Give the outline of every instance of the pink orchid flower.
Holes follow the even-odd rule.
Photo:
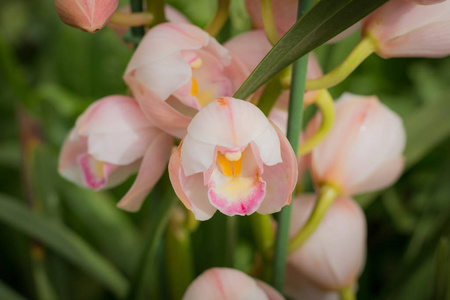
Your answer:
[[[291,195],[297,181],[297,166],[295,154],[285,136],[277,127],[273,126],[258,108],[249,102],[228,97],[218,99],[203,109],[194,117],[187,130],[187,134],[176,151],[172,154],[169,164],[169,173],[172,184],[177,195],[186,207],[192,211],[198,220],[206,220],[212,217],[217,209],[228,216],[239,215],[249,215],[256,211],[262,214],[270,214],[278,211],[285,205],[290,203]]]
[[[193,25],[177,23],[165,23],[154,27],[146,34],[129,63],[125,73],[124,78],[144,112],[158,127],[175,136],[181,138],[186,134],[186,128],[196,112],[217,98],[224,96],[231,96],[238,87],[234,87],[224,71],[225,66],[229,65],[231,59],[227,49],[223,47],[203,30]]]
[[[330,291],[337,291],[355,284],[365,264],[366,250],[366,221],[362,209],[351,198],[339,197],[333,202],[317,229],[304,245],[291,254],[288,258],[289,271],[295,271],[288,274],[289,284],[296,285],[294,276],[296,272],[322,289]],[[316,195],[303,195],[293,201],[292,206],[292,215],[290,229],[290,236],[295,235],[307,221],[315,203]]]
[[[62,21],[68,25],[91,33],[95,33],[105,26],[111,18],[117,8],[119,1],[117,0],[55,0],[54,3],[58,14]]]
[[[131,211],[138,210],[146,196],[165,170],[173,143],[172,138],[157,128],[144,116],[135,100],[129,97],[116,95],[103,98],[95,102],[77,119],[75,127],[69,134],[62,148],[59,160],[59,172],[66,179],[82,186],[96,190],[109,188],[119,184],[131,175],[139,170],[138,175],[132,187],[117,205],[122,208]]]
[[[313,150],[310,157],[311,171],[315,183],[320,185],[324,183],[331,184],[339,188],[344,195],[352,195],[382,189],[394,183],[398,178],[403,170],[404,162],[403,153],[405,146],[406,135],[401,118],[385,106],[374,96],[361,96],[344,93],[335,103],[335,122],[327,137],[317,146]],[[321,115],[317,115],[308,125],[306,138],[319,127]]]
[[[310,280],[303,275],[298,271],[296,267],[291,264],[286,264],[286,272],[284,290],[284,294],[293,300],[341,300],[339,292],[325,289]]]
[[[212,299],[217,300],[283,300],[284,298],[273,288],[264,282],[254,279],[242,272],[237,270],[226,268],[213,268],[204,272],[191,283],[182,299],[183,300],[208,300]]]
[[[446,1],[432,5],[419,5],[407,2],[404,0],[391,0],[376,10],[363,20],[362,31],[363,34],[369,34],[376,39],[378,48],[376,53],[383,58],[398,57],[444,57],[450,55],[450,2]]]

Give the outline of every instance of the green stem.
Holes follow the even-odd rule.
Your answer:
[[[153,16],[152,14],[147,12],[129,13],[125,13],[115,12],[113,16],[110,20],[109,23],[120,25],[129,26],[149,26],[153,21]]]
[[[369,34],[366,34],[361,40],[343,62],[331,71],[319,78],[306,81],[306,90],[316,90],[328,88],[336,85],[341,82],[349,76],[365,59],[378,49],[378,45],[376,39]]]
[[[261,13],[264,26],[264,30],[268,39],[272,45],[274,45],[280,40],[280,36],[277,30],[274,18],[272,6],[272,1],[270,0],[262,0],[260,1],[261,5]]]
[[[226,220],[226,232],[227,240],[225,252],[226,253],[225,260],[225,266],[231,268],[233,268],[234,264],[234,254],[236,243],[237,221],[238,221],[236,216],[232,217],[228,217]]]
[[[339,293],[341,300],[356,300],[356,298],[355,294],[351,285],[349,286],[344,288],[339,291]]]
[[[301,126],[301,122],[303,107],[303,99],[306,75],[308,56],[306,55],[294,63],[292,74],[292,80],[289,103],[288,125],[287,132],[287,137],[295,153],[297,152],[298,145]],[[279,216],[275,246],[272,283],[275,288],[281,292],[284,284],[285,270],[286,259],[287,255],[289,227],[290,221],[291,206],[289,205],[282,209]],[[300,0],[298,6],[299,8],[298,17],[300,17],[304,14],[313,6],[313,0]]]
[[[333,186],[328,184],[323,184],[320,189],[319,199],[318,199],[313,211],[310,216],[307,222],[295,236],[291,240],[289,244],[289,253],[293,252],[304,244],[309,237],[313,234],[323,218],[327,211],[330,206],[339,194],[339,189]]]
[[[335,113],[333,100],[329,92],[325,89],[319,92],[314,102],[318,107],[322,114],[322,120],[320,128],[299,147],[298,155],[304,155],[310,152],[316,146],[326,137],[331,129],[334,122]]]
[[[166,248],[166,271],[167,271],[170,289],[170,298],[176,300],[181,299],[187,288],[194,278],[194,268],[192,258],[192,247],[189,229],[185,228],[175,220],[173,217],[167,229],[165,242]]]
[[[166,194],[162,197],[161,206],[158,210],[157,217],[151,220],[150,225],[150,229],[136,269],[136,271],[132,279],[128,294],[126,299],[131,300],[143,299],[145,295],[145,291],[150,281],[151,276],[152,266],[155,262],[156,249],[168,222],[173,206],[177,201],[177,199],[173,192],[172,188],[170,186],[166,186]],[[168,176],[166,173],[160,180],[159,184],[168,182]]]
[[[221,30],[225,24],[228,17],[230,4],[231,0],[218,0],[217,3],[218,7],[216,13],[210,23],[206,26],[205,31],[209,33],[212,36],[216,36]]]
[[[139,13],[143,11],[143,4],[142,0],[130,0],[131,11],[134,13]],[[144,26],[141,26],[137,27],[133,27],[132,26],[131,31],[133,38],[140,40],[144,35],[145,34],[145,30]]]
[[[271,250],[274,244],[274,236],[271,219],[270,215],[262,215],[258,213],[253,213],[250,217],[252,228],[256,241],[257,246],[259,251],[262,255],[265,260],[268,261],[271,255]]]
[[[164,7],[165,7],[165,1],[163,0],[147,0],[147,12],[151,13],[154,17],[154,21],[152,24],[153,26],[161,23],[166,22]]]

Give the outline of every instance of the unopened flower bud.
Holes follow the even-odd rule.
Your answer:
[[[339,197],[332,204],[317,229],[305,243],[288,257],[289,270],[299,274],[322,289],[330,291],[336,291],[353,286],[362,270],[365,262],[366,250],[366,223],[363,211],[351,198]],[[303,227],[312,211],[315,201],[316,195],[303,195],[293,201],[292,215],[290,229],[291,237]],[[289,275],[289,284],[295,282],[293,276]]]
[[[63,22],[68,25],[91,33],[95,33],[105,26],[113,15],[118,5],[118,0],[55,0],[56,11]]]
[[[284,299],[277,291],[268,285],[260,281],[255,280],[244,273],[237,270],[225,268],[215,268],[207,270],[203,273],[195,280],[191,283],[182,299],[185,300],[207,300],[211,299],[220,300],[280,300]]]
[[[310,165],[312,176],[317,185],[330,184],[338,188],[345,195],[352,195],[382,189],[394,183],[398,178],[403,170],[404,160],[402,153],[404,151],[406,136],[401,118],[383,104],[374,96],[359,96],[346,93],[335,102],[335,122],[327,137],[312,151]],[[320,115],[317,115],[308,126],[306,137],[317,129],[320,124]]]
[[[376,53],[383,58],[398,57],[444,57],[450,55],[450,1],[445,1],[441,3],[436,3],[439,1],[423,1],[417,0],[408,2],[404,0],[390,0],[363,20],[362,33],[371,35],[376,40],[378,49]],[[433,5],[417,5],[422,4],[435,4]],[[409,3],[413,2],[418,4]]]

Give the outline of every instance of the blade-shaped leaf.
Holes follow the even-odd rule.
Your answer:
[[[19,294],[10,287],[6,285],[3,281],[0,280],[0,299],[17,300],[25,300],[25,298]]]
[[[291,28],[272,49],[255,69],[236,93],[234,97],[241,99],[246,99],[259,87],[284,68],[357,22],[384,3],[388,1],[386,0],[321,0],[306,14],[294,24]]]
[[[97,279],[118,296],[123,296],[127,288],[127,281],[113,266],[97,253],[77,235],[68,229],[55,222],[50,222],[41,216],[33,213],[17,200],[4,195],[0,194],[0,220],[14,228],[38,240],[42,243],[73,263],[78,266]]]

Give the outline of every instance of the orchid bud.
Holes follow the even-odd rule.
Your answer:
[[[405,0],[408,2],[421,5],[430,5],[444,2],[445,1],[447,0]]]
[[[311,174],[316,185],[330,184],[338,188],[345,195],[352,195],[382,189],[394,183],[403,171],[404,161],[402,154],[404,150],[406,137],[401,118],[384,105],[374,96],[361,96],[345,93],[335,103],[335,122],[327,137],[317,146],[312,151],[310,161]],[[319,113],[308,125],[306,136],[308,136],[319,127],[321,121]]]
[[[124,78],[146,115],[155,122],[158,127],[175,136],[181,138],[186,134],[186,129],[194,114],[218,97],[231,96],[238,87],[234,87],[224,69],[229,64],[231,59],[227,50],[203,30],[193,25],[177,23],[164,23],[154,27],[147,32],[134,54],[127,67]]]
[[[177,195],[186,207],[191,210],[198,220],[206,220],[212,217],[217,209],[228,216],[239,215],[249,215],[256,211],[262,214],[268,214],[280,211],[283,206],[290,203],[291,195],[297,181],[297,166],[295,154],[285,136],[277,127],[272,125],[260,110],[255,106],[248,102],[228,97],[218,99],[197,113],[187,129],[187,134],[176,151],[172,154],[169,164],[169,173],[172,184]]]
[[[366,223],[363,211],[351,198],[343,197],[338,197],[331,205],[316,230],[305,243],[288,257],[288,263],[290,268],[321,288],[330,291],[337,291],[355,284],[364,266],[366,251]],[[316,200],[316,195],[303,195],[293,201],[290,229],[290,235],[293,236],[303,227],[312,211]],[[290,283],[295,285],[295,278],[290,274]]]
[[[325,289],[320,286],[309,280],[298,271],[296,267],[288,263],[286,267],[286,272],[284,288],[284,294],[288,296],[291,300],[340,300],[339,292]]]
[[[185,300],[208,300],[212,299],[217,300],[282,300],[284,299],[275,289],[263,282],[254,279],[242,272],[237,270],[226,268],[214,268],[206,271],[194,280],[188,288],[182,299]]]
[[[383,58],[398,57],[444,57],[450,55],[450,2],[446,1],[432,5],[419,5],[408,2],[404,0],[391,0],[376,10],[363,20],[362,33],[370,36],[376,40],[377,48],[376,53]],[[437,1],[414,1],[423,4],[430,4]]]
[[[64,178],[77,184],[91,189],[98,190],[112,187],[121,183],[132,174],[140,170],[132,187],[118,205],[123,208],[132,211],[138,210],[143,200],[164,171],[169,157],[173,141],[171,137],[154,126],[144,115],[135,101],[129,97],[116,95],[103,98],[95,102],[77,119],[75,127],[71,131],[62,148],[59,160],[59,172]]]
[[[77,28],[87,32],[94,33],[98,31],[106,25],[113,15],[118,5],[119,0],[55,0],[54,3],[58,14],[62,21],[69,26]]]

